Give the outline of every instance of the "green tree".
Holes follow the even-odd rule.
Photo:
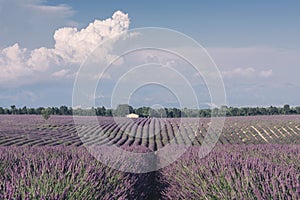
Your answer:
[[[228,116],[238,116],[239,112],[239,109],[238,108],[230,107],[229,109]]]
[[[42,110],[46,109],[43,107],[39,107],[35,109],[35,114],[41,115],[42,114]]]
[[[261,110],[260,111],[261,115],[267,115],[267,109],[263,107],[259,109]]]
[[[28,114],[36,114],[36,112],[34,108],[29,108],[28,110]]]
[[[296,110],[296,114],[300,114],[300,107],[296,107],[295,110]]]
[[[103,105],[102,107],[98,107],[96,110],[96,115],[99,116],[105,116],[106,112],[106,109]]]
[[[16,114],[16,106],[15,105],[11,105],[11,114]]]
[[[285,115],[286,113],[286,115],[290,113],[290,107],[287,103],[285,106],[284,104],[283,111]]]
[[[107,109],[105,113],[105,116],[110,117],[114,116],[113,115],[112,112],[113,114],[113,110],[111,109]]]
[[[27,107],[25,105],[22,109],[21,114],[28,114],[27,109]]]
[[[160,113],[158,113],[158,110],[151,108],[150,108],[149,112],[149,116],[152,117],[159,118],[160,117]]]
[[[268,109],[268,111],[270,115],[274,115],[279,114],[279,111],[277,107],[270,106]]]
[[[42,117],[46,120],[48,120],[50,118],[52,111],[52,109],[50,108],[46,108],[41,111]]]
[[[122,104],[118,105],[116,109],[114,114],[115,116],[124,117],[128,114],[133,113],[134,109],[133,111],[133,107],[127,104]]]
[[[171,109],[175,118],[180,118],[181,116],[181,110],[177,108],[173,108]]]
[[[7,108],[4,109],[4,114],[11,114],[11,111]]]
[[[60,106],[59,111],[60,111],[59,114],[62,115],[67,115],[68,113],[68,107],[66,106]]]
[[[135,109],[135,113],[139,115],[141,117],[149,117],[150,115],[150,107],[146,107],[145,106]]]

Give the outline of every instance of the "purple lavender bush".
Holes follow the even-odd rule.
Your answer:
[[[137,198],[138,194],[134,189],[134,185],[138,183],[138,177],[130,174],[117,171],[105,166],[92,157],[84,148],[72,148],[60,146],[54,147],[11,147],[0,147],[0,199],[122,199]]]
[[[182,158],[169,166],[161,170],[161,176],[160,181],[168,185],[162,193],[162,199],[300,199],[300,147],[295,145],[223,145],[217,147],[205,158],[200,160],[198,157],[199,148],[193,147],[181,157]]]

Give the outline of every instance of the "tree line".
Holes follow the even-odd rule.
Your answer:
[[[148,107],[133,108],[133,107],[127,104],[118,105],[116,109],[108,109],[103,106],[87,109],[78,108],[74,109],[71,107],[64,106],[56,107],[48,107],[28,108],[25,106],[21,108],[17,108],[15,105],[11,105],[10,108],[6,108],[0,107],[0,114],[16,114],[39,115],[72,115],[91,116],[96,114],[98,116],[114,116],[125,117],[127,114],[132,113],[139,115],[139,117],[158,117],[167,118],[190,117],[211,117],[213,112],[225,111],[227,116],[245,116],[268,115],[283,115],[300,114],[300,107],[291,107],[287,104],[282,107],[271,106],[267,107],[232,107],[222,106],[221,108],[207,109],[190,109],[186,108],[182,109],[174,108],[165,108],[155,109]]]

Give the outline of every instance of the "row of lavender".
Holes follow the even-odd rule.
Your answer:
[[[99,123],[80,127],[84,138],[79,138],[78,126],[74,124],[72,116],[53,116],[47,121],[43,120],[40,116],[0,116],[0,145],[7,146],[13,145],[18,146],[45,146],[43,145],[52,146],[61,145],[82,146],[82,139],[88,144],[114,144],[118,146],[127,145],[141,145],[154,150],[162,148],[173,139],[177,143],[201,145],[204,138],[206,136],[209,125],[210,119],[204,118],[183,119],[183,124],[181,119],[137,119],[133,120],[127,119],[117,119],[109,117],[98,117]],[[262,116],[258,117],[233,117],[227,118],[221,135],[218,142],[222,144],[300,144],[300,116]],[[89,117],[82,117],[83,120],[89,120]]]
[[[102,199],[106,200],[117,199],[127,199],[152,198],[155,193],[152,186],[153,180],[153,173],[141,174],[132,174],[119,171],[110,168],[101,163],[89,154],[85,148],[81,147],[65,147],[61,146],[55,147],[31,147],[27,146],[17,147],[10,146],[8,147],[0,147],[0,199],[43,199],[47,200],[62,199]]]
[[[160,181],[168,184],[167,189],[162,193],[163,199],[300,199],[300,145],[223,145],[215,148],[213,152],[207,157],[203,159],[198,159],[199,148],[193,147],[179,160],[162,170]]]
[[[191,147],[181,158],[170,165],[156,172],[144,174],[130,174],[110,169],[91,157],[83,147],[0,147],[0,199],[300,199],[300,145],[219,145],[208,156],[200,160],[198,156],[199,147]]]

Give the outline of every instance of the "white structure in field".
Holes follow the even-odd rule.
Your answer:
[[[128,118],[139,118],[139,115],[132,113],[125,116]]]

